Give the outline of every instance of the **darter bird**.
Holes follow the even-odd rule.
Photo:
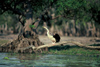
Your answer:
[[[47,35],[49,39],[53,42],[53,45],[57,42],[61,41],[60,40],[60,36],[56,33],[53,35],[50,34],[49,30],[45,27],[43,25],[43,29],[44,27],[47,31]]]

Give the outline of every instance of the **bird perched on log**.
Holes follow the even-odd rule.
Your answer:
[[[49,30],[45,27],[43,25],[43,29],[44,27],[47,31],[47,35],[49,39],[53,42],[54,45],[55,43],[60,41],[60,37],[57,33],[53,35],[50,34]]]

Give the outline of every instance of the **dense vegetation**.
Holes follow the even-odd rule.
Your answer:
[[[25,4],[29,2],[32,5],[30,5],[32,9],[31,8],[32,12],[32,15],[31,15],[34,21],[32,22],[36,22],[38,17],[39,19],[40,17],[41,21],[40,26],[44,24],[42,23],[46,22],[47,25],[51,27],[51,26],[55,26],[58,25],[59,30],[60,28],[63,29],[63,26],[67,24],[63,24],[69,22],[69,26],[72,25],[71,27],[73,27],[76,31],[77,33],[77,31],[76,27],[80,25],[81,25],[80,30],[84,30],[85,31],[85,28],[89,26],[87,25],[88,21],[90,23],[96,27],[97,27],[97,32],[100,31],[100,26],[97,24],[100,24],[99,17],[100,19],[100,3],[99,5],[100,1],[98,0],[45,0],[47,1],[43,0],[39,1],[40,0],[30,0],[32,1],[28,0],[29,1],[25,0],[24,1],[16,0],[6,0],[2,1],[4,0],[0,1],[0,10],[1,8],[0,15],[1,13],[0,19],[1,17],[0,21],[0,25],[6,23],[8,24],[8,27],[12,27],[11,26],[15,27],[18,21],[20,21],[22,25],[25,25],[26,19],[24,18],[27,18],[25,14],[26,10]],[[73,26],[70,22],[70,20],[74,20],[73,23],[74,21]],[[44,31],[40,29],[39,29],[39,31]],[[20,16],[22,16],[21,18],[20,20]],[[80,31],[83,33],[84,33],[84,32]],[[69,28],[71,29],[70,26]],[[75,31],[74,33],[76,34]],[[80,34],[83,35],[85,34]],[[69,33],[71,33],[70,31]],[[63,32],[64,34],[64,31]]]
[[[100,23],[99,19],[100,15],[100,3],[99,5],[100,1],[98,0],[46,0],[48,1],[43,0],[39,1],[31,0],[31,3],[30,1],[34,15],[35,16],[36,14],[36,16],[38,15],[39,16],[41,12],[42,12],[47,9],[44,8],[50,8],[48,7],[55,8],[56,10],[55,14],[58,15],[58,14],[63,16],[67,18],[73,18],[78,19],[82,21],[91,21],[93,19],[95,22]],[[4,1],[0,1],[1,2],[0,5],[0,9],[1,9],[0,13],[2,14],[6,12],[13,14],[23,15],[22,13],[26,12],[25,11],[24,6],[23,8],[24,4],[23,3],[27,2],[27,0],[23,1],[17,0],[12,1],[14,0],[6,0]]]

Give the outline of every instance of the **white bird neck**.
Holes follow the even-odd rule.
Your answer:
[[[50,36],[49,30],[45,27],[45,28],[47,31],[47,35]]]

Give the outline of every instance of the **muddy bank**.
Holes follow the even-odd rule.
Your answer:
[[[81,43],[85,45],[98,44],[100,44],[100,38],[98,37],[71,37],[65,36],[61,36],[61,41],[76,41]],[[18,34],[17,35],[13,34],[11,35],[4,35],[0,36],[0,40],[10,40],[10,41],[17,38]],[[51,41],[47,36],[43,36],[39,35],[40,42],[41,40],[44,44],[51,43]]]

